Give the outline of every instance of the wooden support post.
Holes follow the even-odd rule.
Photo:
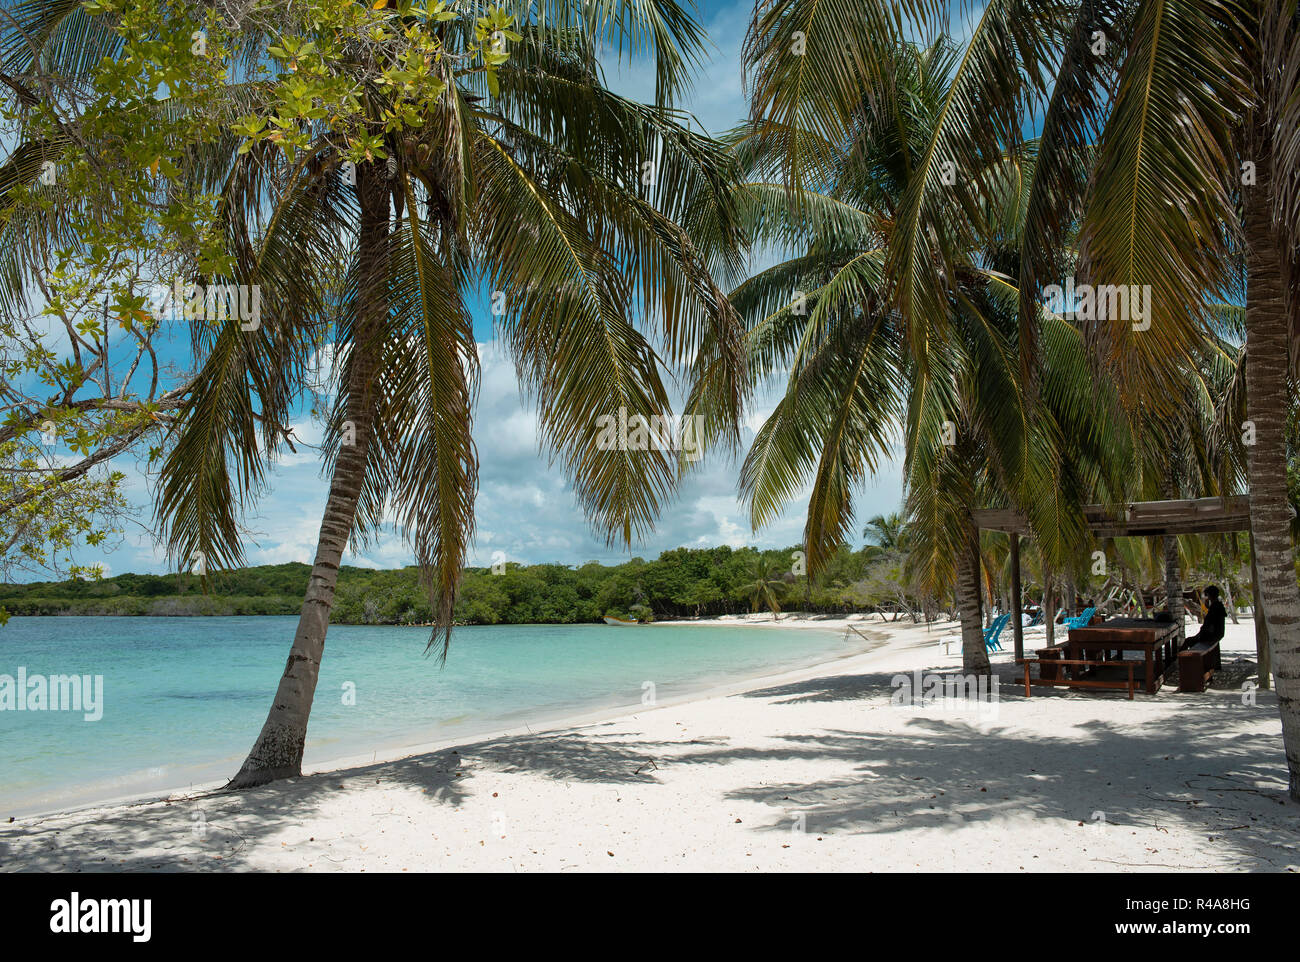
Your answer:
[[[1044,563],[1043,568],[1044,581],[1043,590],[1043,605],[1046,634],[1046,647],[1052,647],[1055,643],[1055,617],[1056,613],[1055,602],[1055,593],[1053,589],[1053,579],[1051,569]]]
[[[1022,614],[1023,609],[1021,575],[1020,542],[1020,534],[1014,532],[1010,533],[1011,589],[1012,597],[1010,606],[1013,620],[1014,654],[1015,661],[1019,663],[1023,661],[1024,655],[1023,621]],[[1025,666],[1026,674],[1029,666]]]

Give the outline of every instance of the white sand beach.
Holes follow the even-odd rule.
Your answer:
[[[1181,695],[1168,683],[1156,696],[1035,689],[1031,699],[1013,684],[1009,630],[996,663],[1002,683],[996,704],[912,707],[891,705],[891,680],[897,673],[960,668],[960,646],[941,644],[957,627],[853,621],[881,639],[879,648],[819,666],[760,679],[692,699],[545,732],[509,732],[470,744],[432,748],[386,762],[360,763],[239,794],[209,793],[18,819],[0,826],[0,864],[5,870],[392,871],[1166,871],[1300,871],[1300,808],[1286,801],[1285,766],[1276,701],[1271,691],[1244,697],[1232,661],[1254,656],[1253,624],[1228,625],[1222,678],[1233,687]],[[790,617],[781,626],[842,627],[847,621]]]

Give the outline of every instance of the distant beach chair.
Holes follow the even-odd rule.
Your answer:
[[[986,651],[1002,651],[998,638],[1010,619],[1010,614],[1003,614],[994,619],[989,628],[984,630],[983,635]],[[946,636],[939,639],[938,643],[944,646],[944,654],[950,654],[950,646],[954,644],[960,644],[962,639],[960,634]]]
[[[1066,618],[1063,621],[1063,625],[1068,628],[1082,628],[1088,626],[1096,611],[1096,607],[1087,607],[1079,616]]]
[[[999,637],[1003,630],[1006,626],[1010,618],[1010,614],[1003,614],[998,616],[984,633],[984,643],[987,651],[1003,651],[999,641]]]

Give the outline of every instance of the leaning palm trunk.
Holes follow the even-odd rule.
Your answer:
[[[964,671],[987,675],[990,670],[981,618],[981,591],[979,581],[979,567],[978,536],[972,519],[968,515],[963,521],[962,537],[957,551],[956,562],[956,598],[960,617]]]
[[[388,196],[381,172],[366,164],[357,170],[357,191],[361,209],[358,254],[359,286],[356,304],[358,320],[348,376],[347,418],[355,430],[355,443],[338,446],[315,559],[291,650],[267,719],[243,766],[225,788],[242,789],[300,775],[309,717],[314,698],[340,565],[354,522],[365,473],[374,416],[373,377],[379,340],[377,335],[387,309],[382,284],[389,215]]]
[[[1255,443],[1248,446],[1249,504],[1260,596],[1271,647],[1271,664],[1279,704],[1292,798],[1300,802],[1300,590],[1297,586],[1291,537],[1284,449],[1289,328],[1281,259],[1271,203],[1271,168],[1268,150],[1259,150],[1256,185],[1245,190],[1245,234],[1248,262],[1248,284],[1246,306],[1247,350],[1247,416],[1254,429]]]

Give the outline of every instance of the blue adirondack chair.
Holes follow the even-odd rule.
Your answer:
[[[1002,649],[999,640],[999,636],[1008,623],[1010,618],[1010,614],[1003,614],[995,618],[989,628],[984,631],[984,642],[987,651],[1001,651]]]
[[[1082,628],[1087,626],[1090,622],[1096,611],[1095,607],[1088,607],[1078,616],[1063,619],[1063,624],[1068,628]]]

